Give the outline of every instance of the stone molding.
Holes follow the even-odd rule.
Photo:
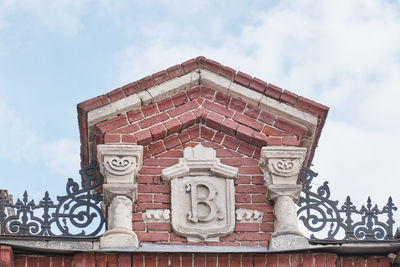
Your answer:
[[[127,145],[97,145],[97,156],[101,172],[105,178],[105,183],[110,184],[131,184],[136,182],[135,177],[138,171],[142,167],[143,157],[143,146]]]
[[[237,209],[236,212],[236,221],[242,223],[260,223],[262,220],[263,214],[264,213],[257,210],[243,209]]]
[[[98,145],[97,149],[98,153],[98,159],[100,167],[100,172],[104,175],[105,181],[103,188],[104,200],[103,205],[107,210],[107,219],[108,229],[100,239],[100,247],[105,248],[138,247],[139,243],[136,233],[132,231],[132,206],[137,197],[137,190],[136,177],[139,170],[142,166],[143,154],[143,149],[141,146],[127,145]]]
[[[233,179],[237,179],[238,169],[233,167],[222,164],[216,156],[216,151],[198,144],[195,148],[188,147],[184,149],[184,158],[180,159],[179,163],[163,170],[162,175],[163,180],[171,183],[171,222],[174,233],[180,236],[186,237],[189,242],[219,242],[219,237],[227,235],[233,232],[235,225],[235,191]]]
[[[178,164],[172,166],[167,168],[162,171],[162,178],[165,182],[169,182],[170,180],[187,176],[202,175],[214,175],[219,177],[235,179],[237,178],[238,170],[237,168],[233,167],[220,163],[220,159],[216,157],[216,151],[211,148],[206,148],[199,144],[195,148],[188,147],[184,149],[184,158],[180,159]]]
[[[145,211],[142,216],[144,221],[147,222],[170,222],[170,215],[171,211],[168,209],[149,209]]]
[[[297,202],[300,196],[300,194],[302,190],[302,185],[298,184],[292,185],[290,184],[286,185],[281,185],[277,184],[279,185],[270,185],[268,186],[267,195],[267,199],[270,200],[275,201],[277,197],[282,196],[287,196],[291,198],[294,202]]]
[[[297,184],[298,176],[300,170],[304,162],[307,151],[307,149],[303,147],[279,146],[268,146],[262,148],[261,153],[261,157],[260,162],[263,169],[266,174],[271,178],[270,181],[267,181],[268,184]]]

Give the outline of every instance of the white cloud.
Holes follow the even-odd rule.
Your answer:
[[[400,76],[400,8],[397,2],[362,0],[317,1],[301,0],[299,1],[283,1],[275,7],[266,11],[260,10],[256,15],[259,23],[242,27],[238,35],[227,37],[217,46],[207,44],[194,46],[169,40],[159,40],[138,46],[134,45],[126,47],[116,58],[120,65],[120,81],[125,84],[200,54],[283,87],[331,107],[330,113],[315,157],[316,171],[320,172],[320,179],[331,178],[331,185],[336,185],[337,193],[331,192],[342,199],[342,195],[349,194],[359,196],[358,200],[364,202],[369,194],[385,202],[389,194],[396,196],[399,186],[393,167],[397,165],[400,143],[396,141],[400,133],[399,113],[398,107]]]
[[[81,29],[82,25],[81,18],[83,14],[84,7],[91,1],[89,0],[61,0],[57,1],[41,0],[0,0],[0,30],[5,28],[14,26],[11,18],[15,15],[27,19],[27,23],[24,27],[30,27],[26,30],[32,30],[38,27],[63,34],[76,34]]]
[[[51,173],[60,177],[64,180],[74,174],[79,168],[79,141],[63,138],[52,140],[48,140],[36,131],[33,122],[26,121],[22,118],[4,101],[0,99],[0,129],[3,129],[0,133],[0,139],[3,140],[0,150],[0,157],[3,158],[3,163],[10,161],[19,163],[28,162],[45,166]]]

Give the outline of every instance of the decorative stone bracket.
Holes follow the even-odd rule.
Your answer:
[[[138,241],[137,236],[132,230],[132,204],[136,201],[137,189],[137,185],[136,178],[138,171],[142,166],[143,156],[143,148],[140,146],[126,145],[98,145],[97,147],[100,170],[106,180],[103,186],[104,199],[103,204],[107,210],[107,217],[108,229],[103,235],[100,240],[100,248],[111,247],[138,247]]]
[[[264,172],[265,182],[268,187],[267,195],[267,199],[274,201],[274,213],[275,217],[274,228],[274,232],[270,241],[270,250],[282,250],[308,247],[308,241],[299,230],[297,215],[295,204],[298,200],[302,187],[298,182],[298,175],[305,159],[307,149],[302,147],[293,147],[271,146],[269,147],[263,147],[261,153],[261,158],[260,162]]]
[[[171,218],[173,231],[178,235],[186,237],[189,242],[217,242],[221,236],[227,235],[233,232],[235,224],[235,196],[233,179],[237,179],[238,169],[227,165],[222,164],[216,156],[216,151],[211,148],[205,148],[200,144],[193,148],[187,147],[184,151],[184,158],[180,159],[179,163],[167,168],[162,171],[162,177],[164,181],[171,182],[171,194],[172,214]]]

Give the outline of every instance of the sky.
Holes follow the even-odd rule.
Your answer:
[[[176,64],[201,55],[331,107],[315,154],[313,170],[320,173],[313,186],[321,185],[325,180],[329,181],[332,197],[343,203],[349,194],[358,206],[365,203],[368,196],[381,207],[391,195],[395,204],[400,208],[400,176],[398,171],[400,143],[397,139],[400,135],[400,0],[349,0],[237,1],[188,1],[174,0],[164,1],[58,0],[0,0],[0,141],[0,166],[1,170],[0,185],[16,197],[21,197],[25,188],[37,201],[47,189],[52,197],[65,193],[65,186],[68,176],[79,181],[79,137],[76,104]],[[400,210],[395,217],[400,227]]]

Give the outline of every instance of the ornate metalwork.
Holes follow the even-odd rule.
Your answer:
[[[5,191],[0,191],[0,235],[60,236],[97,236],[105,227],[105,220],[99,204],[104,198],[100,192],[91,193],[103,183],[103,177],[99,171],[96,161],[92,161],[88,166],[79,171],[82,177],[82,188],[69,177],[66,187],[66,195],[57,197],[58,204],[54,202],[46,191],[42,200],[37,205],[33,200],[29,200],[27,192],[23,193],[23,198],[18,200],[14,203],[7,197]]]
[[[340,206],[338,201],[330,200],[330,191],[327,180],[317,188],[316,192],[311,191],[312,187],[311,185],[312,181],[318,174],[307,168],[303,167],[300,173],[300,179],[304,186],[298,204],[299,208],[297,213],[299,218],[304,224],[307,229],[312,232],[318,232],[318,238],[313,233],[310,239],[321,239],[334,240],[339,236],[343,236],[343,240],[389,240],[393,239],[393,226],[395,221],[393,219],[393,211],[397,210],[392,201],[390,196],[387,204],[380,210],[377,205],[372,205],[370,197],[368,197],[367,204],[358,209],[352,202],[348,195],[346,201]]]

